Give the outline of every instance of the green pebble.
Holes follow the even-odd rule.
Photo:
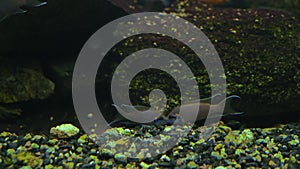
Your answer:
[[[172,127],[168,126],[164,129],[164,132],[168,132],[172,130]]]
[[[27,133],[23,138],[24,140],[28,140],[32,138],[31,134],[29,133]]]
[[[166,162],[170,162],[170,160],[171,160],[169,156],[165,155],[161,155],[163,156],[159,159],[162,161]]]
[[[187,165],[187,168],[193,169],[198,167],[198,166],[194,161],[190,161]]]
[[[55,152],[55,148],[54,147],[50,147],[45,151],[50,154],[51,154]]]
[[[66,168],[68,168],[70,169],[74,168],[74,163],[72,162],[68,162],[64,164]]]
[[[0,135],[0,137],[10,137],[12,134],[9,132],[4,131],[4,133],[3,131]]]
[[[52,145],[56,144],[58,140],[56,139],[52,139],[47,142],[50,143]]]
[[[120,134],[124,134],[125,133],[123,128],[113,128]]]
[[[44,136],[38,135],[34,135],[32,139],[35,140],[39,140],[43,138],[44,138]]]
[[[147,169],[151,167],[152,166],[144,162],[141,162],[140,165],[143,169]]]
[[[87,137],[89,137],[85,134],[81,136],[80,136],[78,140],[76,141],[79,143],[86,143],[87,141]]]
[[[223,166],[219,166],[214,169],[227,169],[227,168]]]
[[[297,138],[296,140],[292,140],[288,142],[289,144],[289,145],[293,146],[297,146],[299,144],[299,140]]]
[[[75,150],[79,153],[83,152],[82,151],[82,147],[79,147]]]
[[[8,149],[7,152],[8,155],[15,154],[15,150],[13,149]]]
[[[17,151],[21,152],[22,151],[26,151],[27,149],[23,146],[19,146],[17,149]]]
[[[40,148],[39,147],[39,145],[35,143],[32,143],[31,146],[31,148],[36,149]]]
[[[115,153],[115,152],[109,149],[104,148],[101,150],[101,154],[109,157],[113,157]]]
[[[114,157],[116,161],[123,163],[127,163],[127,157],[123,154],[118,153],[117,155],[116,153]]]
[[[258,144],[267,144],[268,141],[265,139],[257,139],[255,142]]]
[[[124,135],[127,135],[128,136],[132,134],[130,129],[125,129],[124,131]]]
[[[212,151],[211,156],[215,157],[219,160],[221,160],[223,157],[217,152],[213,152]]]

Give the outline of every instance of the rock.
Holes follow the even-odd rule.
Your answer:
[[[190,161],[187,165],[187,168],[192,169],[199,167],[198,166],[194,161]]]
[[[21,114],[22,110],[20,107],[20,103],[24,104],[29,101],[36,100],[43,100],[49,98],[54,92],[55,85],[52,81],[45,77],[41,70],[39,63],[34,63],[27,64],[26,62],[21,64],[22,63],[17,62],[12,58],[4,58],[0,57],[1,64],[0,65],[0,119],[4,120],[10,118],[17,117]]]
[[[298,69],[300,62],[299,58],[300,44],[298,38],[300,34],[299,18],[285,12],[267,9],[246,9],[216,8],[202,4],[200,1],[185,0],[178,3],[164,11],[168,13],[180,16],[194,24],[202,30],[208,37],[214,45],[219,54],[225,70],[227,83],[227,95],[235,94],[241,96],[241,103],[233,103],[233,107],[245,112],[244,117],[270,116],[277,117],[280,115],[285,117],[290,116],[296,116],[298,117],[296,113],[300,111],[300,82],[300,73]],[[210,92],[209,78],[202,64],[192,52],[186,48],[182,50],[182,46],[179,42],[169,38],[150,35],[131,38],[116,47],[110,59],[117,63],[125,57],[132,53],[141,49],[152,47],[157,47],[169,50],[176,54],[187,63],[195,75],[200,88],[200,93],[204,96],[209,96]],[[165,73],[157,70],[149,70],[135,77],[131,83],[130,94],[132,100],[138,100],[136,104],[144,104],[148,97],[150,91],[158,88],[164,91],[172,102],[168,107],[169,111],[175,105],[179,104],[179,89],[175,86],[176,82]],[[104,90],[103,85],[113,74],[107,73],[107,78],[103,77],[99,77],[99,82],[102,86],[101,92]],[[106,64],[111,66],[106,67],[107,72],[112,72],[114,64]],[[110,97],[104,93],[101,93],[105,98]],[[184,32],[188,32],[188,30],[180,30]]]
[[[117,153],[119,154],[115,154],[114,156],[114,160],[115,159],[117,163],[126,164],[127,162],[127,157],[123,154]]]
[[[51,128],[50,133],[53,137],[62,138],[69,138],[74,136],[78,134],[79,133],[79,129],[75,126],[71,124],[64,124],[54,127]]]
[[[52,82],[39,72],[31,69],[25,68],[22,68],[18,69],[14,72],[6,72],[6,76],[1,73],[2,75],[0,81],[0,103],[14,103],[28,101],[34,99],[45,99],[49,97],[54,91],[54,83]]]
[[[254,135],[250,129],[246,129],[244,130],[240,133],[239,131],[233,130],[235,131],[230,131],[225,137],[225,139],[224,137],[226,143],[229,144],[231,142],[235,145],[245,144],[245,145],[249,144],[253,144],[254,136]]]

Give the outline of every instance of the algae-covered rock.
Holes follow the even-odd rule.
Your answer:
[[[33,63],[26,65],[25,63],[21,64],[17,61],[11,58],[5,58],[5,59],[1,57],[0,72],[0,119],[7,119],[19,116],[21,114],[22,110],[19,105],[28,101],[37,100],[43,100],[49,98],[54,92],[55,85],[52,81],[45,77],[38,64]]]
[[[299,106],[300,102],[299,69],[300,62],[299,58],[300,50],[300,23],[298,18],[282,11],[267,9],[247,9],[215,8],[201,3],[197,1],[186,0],[179,2],[175,5],[165,10],[165,12],[180,16],[194,24],[202,30],[208,37],[214,45],[219,54],[225,70],[227,85],[227,94],[231,95],[234,94],[241,96],[241,102],[232,106],[245,112],[245,116],[254,116],[283,114],[300,111]],[[173,52],[186,62],[193,72],[200,87],[200,92],[202,96],[210,96],[210,90],[209,79],[202,64],[188,47],[184,47],[181,43],[173,39],[166,37],[150,35],[131,37],[114,49],[112,56],[119,56],[119,60],[115,59],[116,63],[133,52],[149,47],[162,48]],[[130,93],[132,100],[139,104],[145,104],[148,100],[148,96],[151,90],[159,88],[166,93],[168,100],[169,108],[179,104],[179,91],[175,81],[163,72],[156,70],[148,70],[137,75],[131,83]],[[176,30],[183,32],[188,32],[188,30]]]
[[[74,136],[78,134],[79,133],[79,129],[75,126],[71,124],[64,124],[51,128],[50,133],[53,136],[59,138],[69,138]]]
[[[0,79],[0,103],[13,103],[26,101],[34,99],[43,99],[47,98],[53,93],[55,85],[41,73],[35,70],[30,69],[26,68],[17,68],[16,70],[11,72],[6,70],[3,70],[0,74],[1,74]]]

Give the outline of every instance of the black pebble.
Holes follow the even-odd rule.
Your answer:
[[[90,168],[95,168],[95,164],[93,163],[89,164],[84,164],[80,167],[83,168],[87,168],[85,169]]]

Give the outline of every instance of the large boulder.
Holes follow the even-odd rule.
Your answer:
[[[275,116],[279,115],[288,116],[296,116],[300,110],[300,74],[299,70],[300,62],[299,58],[300,52],[300,23],[298,18],[285,12],[268,9],[247,9],[217,8],[195,1],[184,0],[179,2],[171,7],[166,9],[165,12],[180,16],[194,24],[202,30],[213,43],[219,54],[225,68],[228,88],[227,93],[229,95],[235,94],[241,96],[242,99],[240,103],[232,106],[245,112],[245,116]],[[193,52],[184,47],[181,43],[173,39],[151,35],[130,38],[116,47],[110,55],[110,60],[102,65],[107,67],[99,70],[110,72],[117,66],[109,62],[113,60],[117,63],[130,54],[141,49],[151,47],[157,47],[169,50],[181,57],[190,67],[196,76],[202,96],[209,96],[210,90],[209,80],[206,72],[201,64],[195,58]],[[148,95],[151,89],[159,88],[163,90],[168,94],[170,107],[173,107],[179,103],[179,92],[173,80],[164,73],[155,70],[146,72],[137,76],[131,84],[131,95],[138,105],[148,100]],[[99,76],[101,87],[97,87],[99,92],[104,95],[105,87],[103,83],[110,80],[112,74],[108,73],[111,76]],[[189,30],[179,30],[185,32]]]

